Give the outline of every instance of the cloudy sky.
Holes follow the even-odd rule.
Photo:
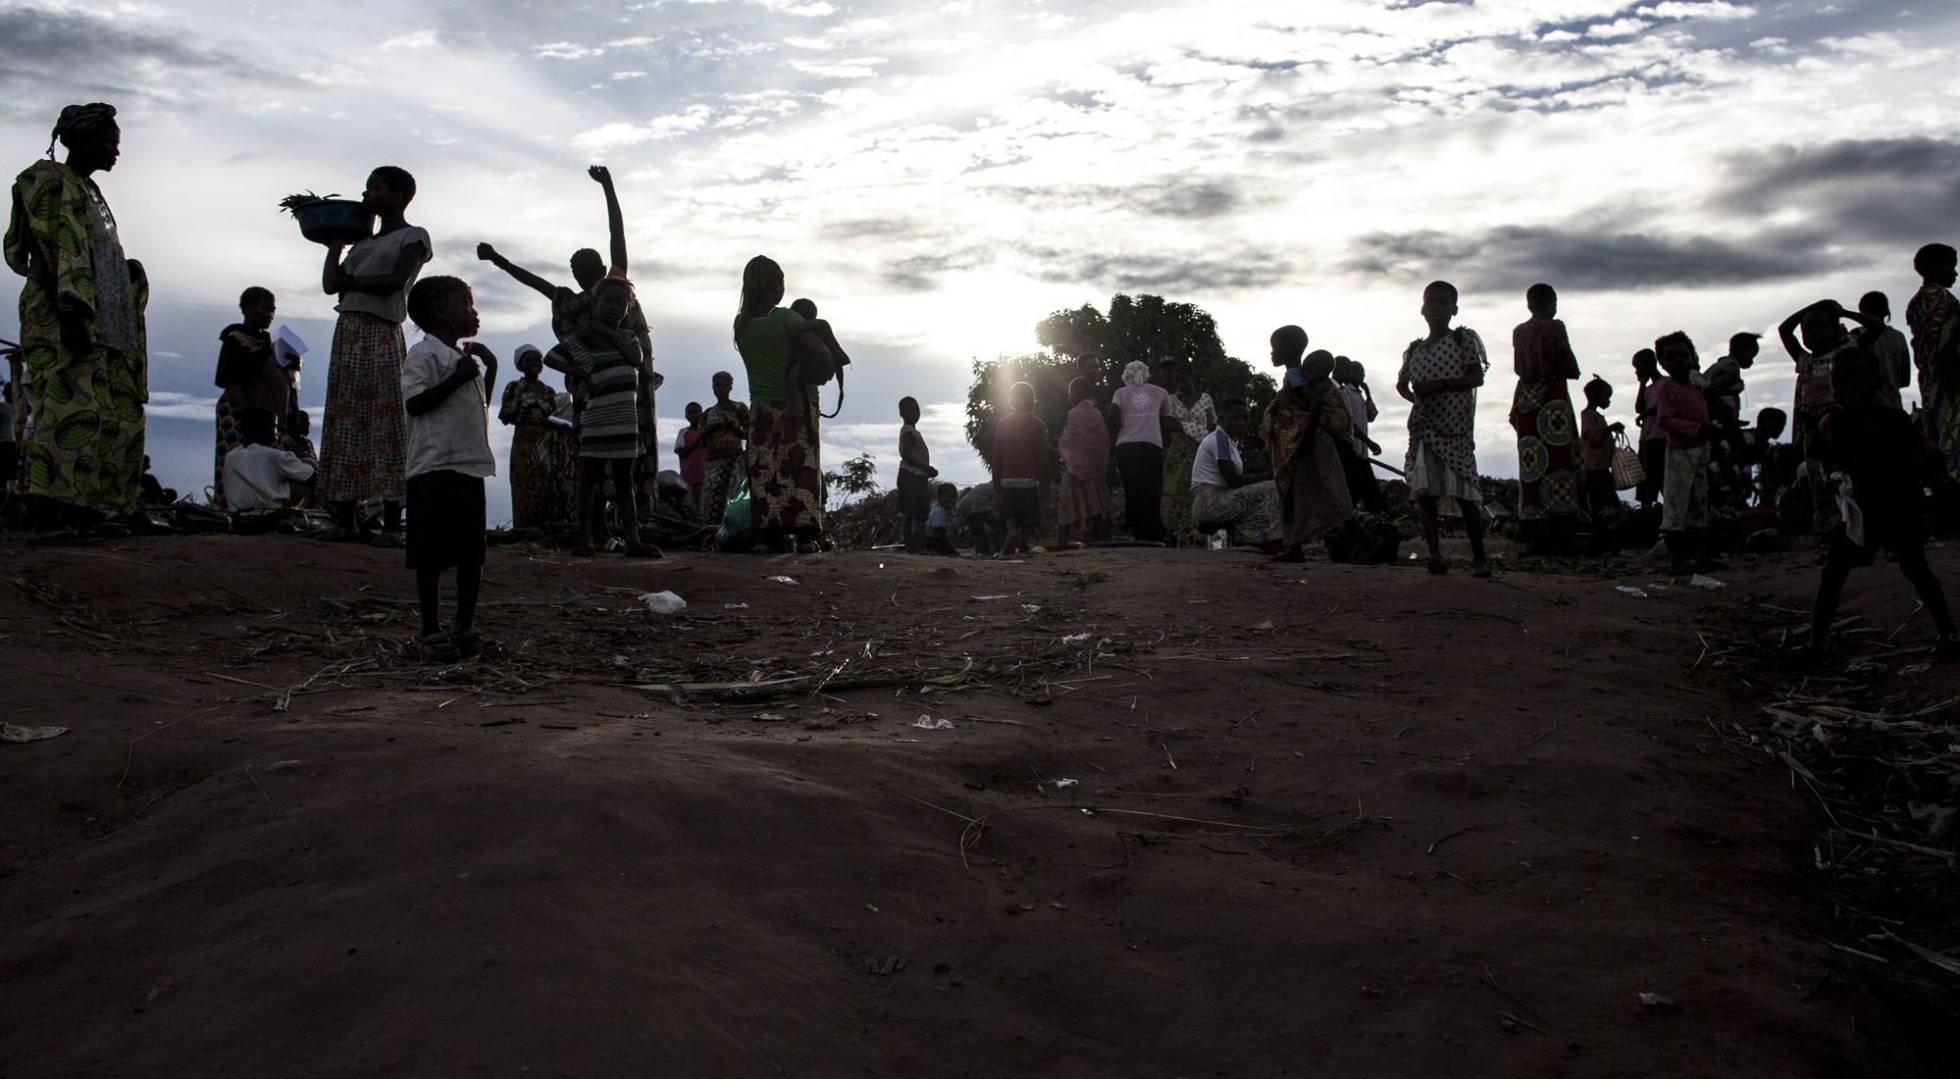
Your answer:
[[[317,346],[305,401],[322,402],[332,301],[318,292],[319,253],[274,206],[288,191],[356,192],[374,164],[407,166],[421,183],[410,217],[434,234],[437,269],[475,282],[493,349],[548,342],[544,303],[473,258],[479,240],[556,279],[577,246],[604,247],[603,202],[583,166],[604,161],[620,180],[639,291],[654,324],[665,417],[707,394],[709,373],[740,366],[727,341],[743,261],[761,251],[785,264],[792,294],[816,298],[859,360],[844,416],[825,430],[829,459],[867,448],[892,472],[899,394],[928,402],[927,435],[952,479],[980,476],[957,431],[971,360],[1034,349],[1033,324],[1049,311],[1141,291],[1197,303],[1216,314],[1228,351],[1260,363],[1271,328],[1298,321],[1319,345],[1362,359],[1388,412],[1377,431],[1399,464],[1403,413],[1390,388],[1401,348],[1420,331],[1420,285],[1441,276],[1464,287],[1464,320],[1490,340],[1500,376],[1528,283],[1554,282],[1583,365],[1616,382],[1621,413],[1632,403],[1626,357],[1664,331],[1687,329],[1711,361],[1734,330],[1764,331],[1809,299],[1885,289],[1903,312],[1914,246],[1960,232],[1960,81],[1953,76],[1960,7],[1951,1],[1744,3],[1723,0],[1169,1],[501,0],[57,3],[0,1],[0,138],[21,167],[44,151],[52,117],[65,102],[108,99],[123,111],[124,161],[102,183],[152,281],[153,449],[167,482],[189,489],[209,483],[208,436],[215,341],[242,286],[263,283],[279,292],[282,318]],[[1516,473],[1503,418],[1510,378],[1484,393],[1480,435],[1486,472]],[[1772,343],[1751,377],[1748,406],[1787,403],[1790,366]]]

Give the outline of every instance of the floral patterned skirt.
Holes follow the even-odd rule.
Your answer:
[[[823,525],[822,483],[818,429],[814,400],[753,403],[748,470],[753,529],[779,529],[807,534],[821,533]]]
[[[1583,476],[1576,454],[1574,413],[1563,380],[1555,382],[1519,382],[1514,398],[1512,412],[1517,433],[1520,485],[1518,518],[1527,521],[1553,517],[1574,517],[1579,513]]]
[[[384,318],[349,311],[339,316],[332,342],[321,448],[321,489],[329,502],[358,501],[377,498],[400,501],[406,493],[405,413],[400,381],[407,348],[401,326]]]

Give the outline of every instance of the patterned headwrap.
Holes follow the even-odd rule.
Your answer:
[[[1150,377],[1150,367],[1142,361],[1132,361],[1125,366],[1122,375],[1123,382],[1128,386],[1138,386],[1147,383]]]
[[[106,103],[96,102],[84,105],[68,105],[63,108],[52,130],[48,153],[50,158],[54,157],[56,143],[70,144],[73,138],[89,134],[106,126],[113,125],[117,112],[114,106]]]

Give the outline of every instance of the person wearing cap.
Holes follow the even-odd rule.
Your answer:
[[[47,157],[21,172],[12,186],[12,216],[3,242],[6,264],[25,279],[20,292],[21,345],[38,435],[26,449],[27,493],[39,499],[41,528],[90,525],[102,516],[134,512],[143,468],[148,373],[144,318],[149,288],[141,263],[125,258],[114,217],[94,176],[113,168],[121,153],[115,107],[100,102],[64,107],[54,127]],[[54,161],[56,141],[68,149],[66,162]]]
[[[542,381],[542,351],[534,345],[524,344],[516,352],[514,362],[522,377],[507,383],[499,408],[499,421],[514,428],[509,463],[514,528],[537,529],[559,523],[563,484],[557,455],[547,445],[558,394]]]

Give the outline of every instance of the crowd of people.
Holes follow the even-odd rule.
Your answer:
[[[1513,337],[1519,528],[1539,551],[1566,555],[1626,504],[1654,508],[1675,571],[1713,568],[1719,518],[1784,533],[1809,526],[1827,538],[1813,644],[1821,646],[1848,571],[1887,548],[1936,621],[1942,657],[1960,650],[1944,598],[1925,561],[1928,487],[1950,499],[1960,476],[1960,321],[1953,247],[1930,244],[1914,260],[1924,285],[1906,308],[1910,339],[1888,325],[1888,298],[1871,292],[1852,310],[1826,299],[1796,311],[1778,329],[1798,376],[1792,410],[1765,409],[1745,425],[1739,403],[1760,342],[1739,332],[1710,366],[1684,332],[1668,333],[1634,355],[1636,440],[1608,416],[1612,388],[1595,375],[1575,416],[1571,388],[1582,374],[1551,285],[1532,285]],[[1403,467],[1389,469],[1369,429],[1380,414],[1361,363],[1310,346],[1304,328],[1283,325],[1269,337],[1280,386],[1259,416],[1246,398],[1215,401],[1177,358],[1127,362],[1108,394],[1095,378],[1074,379],[1061,431],[1047,428],[1030,383],[1013,384],[990,431],[990,481],[965,491],[937,480],[914,398],[901,400],[897,505],[909,549],[950,551],[963,531],[981,553],[1031,554],[1047,520],[1059,544],[1237,542],[1298,563],[1320,542],[1336,560],[1369,561],[1394,544],[1376,519],[1388,508],[1375,468],[1399,473],[1414,504],[1431,574],[1450,571],[1440,545],[1444,519],[1461,521],[1475,577],[1488,577],[1486,494],[1476,457],[1476,401],[1491,366],[1482,337],[1458,321],[1458,290],[1438,280],[1421,294],[1426,332],[1404,349],[1394,388],[1410,407]],[[240,319],[219,333],[213,503],[244,521],[323,506],[338,540],[401,547],[416,573],[426,635],[436,637],[439,575],[456,569],[458,609],[447,636],[468,655],[486,531],[484,481],[497,473],[488,435],[499,361],[479,341],[473,290],[457,277],[422,275],[436,250],[429,232],[407,220],[417,184],[408,171],[387,165],[370,173],[360,202],[376,221],[372,235],[326,247],[320,287],[337,300],[319,452],[297,393],[306,345],[288,331],[273,332],[277,297],[256,285],[239,294]],[[99,103],[63,109],[47,155],[16,178],[5,259],[24,279],[15,377],[1,399],[0,463],[9,487],[30,496],[39,528],[77,527],[164,497],[144,458],[148,277],[126,254],[96,176],[115,167],[121,146],[114,107]],[[520,347],[495,416],[513,429],[508,469],[516,527],[572,530],[576,553],[661,557],[641,522],[660,500],[652,332],[631,279],[622,207],[608,171],[591,167],[606,202],[611,251],[574,251],[571,286],[554,284],[480,243],[477,256],[548,300],[554,345]],[[761,255],[744,267],[731,341],[743,364],[749,400],[736,400],[730,372],[714,374],[711,403],[690,402],[675,448],[683,514],[761,549],[813,553],[825,542],[818,389],[843,377],[850,358],[809,299],[786,306],[783,268]],[[1908,417],[1900,391],[1917,376],[1922,410]],[[564,374],[564,392],[543,382],[545,367]]]

